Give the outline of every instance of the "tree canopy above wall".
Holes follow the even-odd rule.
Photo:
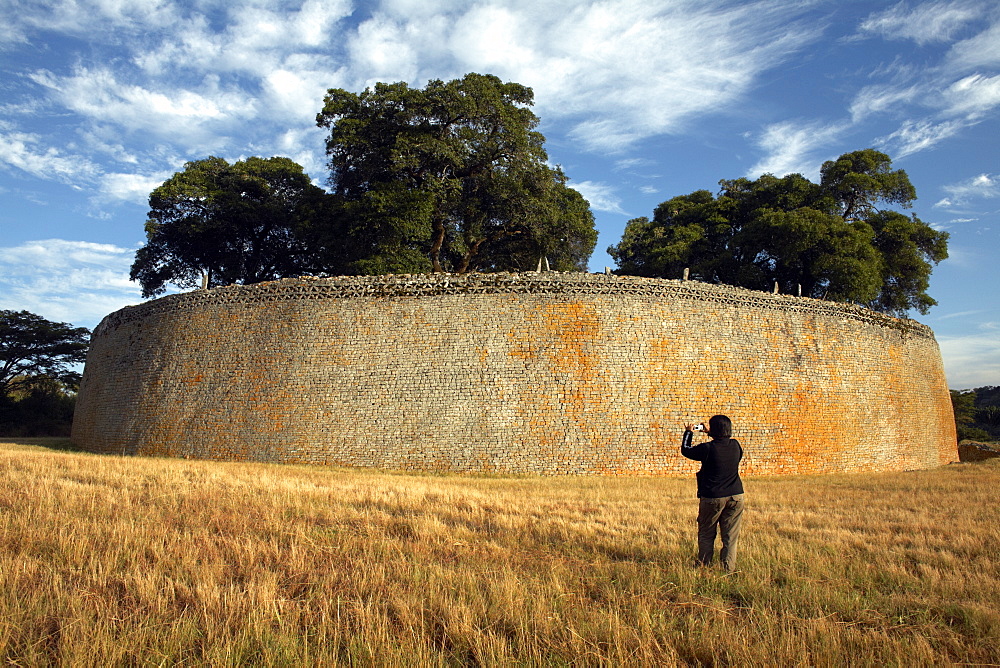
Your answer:
[[[893,170],[889,156],[869,148],[823,163],[820,183],[814,183],[797,173],[778,178],[768,173],[756,179],[721,180],[718,196],[704,189],[667,200],[656,207],[652,219],[641,217],[629,221],[620,242],[608,249],[622,274],[678,278],[687,267],[697,279],[769,291],[775,283],[786,293],[856,302],[886,313],[900,315],[911,309],[924,313],[936,302],[926,293],[932,266],[947,257],[947,232],[936,231],[915,216],[909,216],[887,207],[908,208],[917,195],[904,170]]]
[[[130,276],[141,283],[145,297],[161,294],[169,283],[183,288],[252,283],[304,274],[359,275],[430,272],[519,271],[534,269],[542,257],[555,270],[585,270],[598,237],[590,207],[560,168],[548,165],[530,88],[489,75],[471,74],[453,81],[433,80],[420,90],[403,83],[380,83],[360,93],[330,89],[316,123],[326,129],[330,193],[313,184],[301,166],[286,158],[249,158],[231,164],[217,156],[191,162],[152,192],[146,225],[147,243],[137,253]]]

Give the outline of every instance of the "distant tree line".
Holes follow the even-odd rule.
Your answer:
[[[69,436],[80,375],[76,368],[85,361],[90,331],[64,323],[49,321],[35,314],[25,311],[1,310],[0,315],[0,435],[21,437],[34,436]]]
[[[990,441],[1000,441],[1000,386],[984,386],[969,390],[951,390],[951,395],[959,440]]]

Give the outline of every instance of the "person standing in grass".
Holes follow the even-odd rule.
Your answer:
[[[744,507],[744,491],[738,468],[743,455],[742,445],[732,437],[732,421],[724,415],[716,415],[709,419],[707,431],[704,424],[687,424],[682,438],[681,453],[686,458],[701,462],[701,467],[696,475],[698,496],[700,500],[698,518],[698,563],[703,566],[710,566],[713,558],[716,535],[721,532],[722,545],[720,559],[726,571],[732,573],[735,569],[738,541]],[[696,445],[692,445],[694,431],[705,431],[713,440]]]

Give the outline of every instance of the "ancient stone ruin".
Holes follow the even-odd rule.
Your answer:
[[[922,469],[957,460],[954,420],[939,349],[930,329],[914,321],[894,319],[857,306],[694,282],[583,274],[531,273],[318,278],[303,278],[171,295],[109,314],[95,330],[79,396],[72,438],[79,446],[97,452],[440,471],[515,474],[691,474],[694,466],[677,452],[683,423],[728,413],[747,452],[744,469],[747,474],[788,474]]]

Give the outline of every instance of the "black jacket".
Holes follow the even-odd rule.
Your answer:
[[[692,446],[693,433],[685,430],[680,454],[690,459],[702,462],[701,470],[696,474],[699,498],[722,498],[744,493],[742,482],[739,476],[739,465],[743,455],[743,448],[735,438],[715,438],[711,441]]]

